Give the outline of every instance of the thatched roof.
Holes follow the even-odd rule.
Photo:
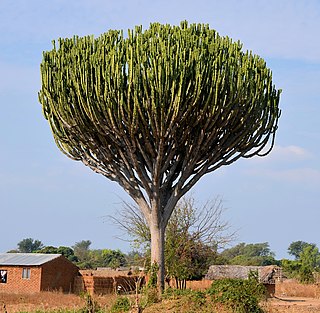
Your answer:
[[[229,265],[213,265],[209,267],[208,273],[205,275],[205,279],[213,280],[227,278],[232,278],[247,279],[250,272],[258,272],[259,282],[273,284],[275,280],[275,276],[279,275],[280,268],[274,265],[268,266],[251,266]]]

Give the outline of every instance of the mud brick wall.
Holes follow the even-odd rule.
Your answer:
[[[125,276],[107,277],[88,275],[84,275],[75,278],[74,285],[74,289],[75,293],[87,292],[92,295],[95,294],[104,295],[102,294],[123,293],[129,293],[135,291],[136,286],[136,282],[139,276]]]
[[[49,262],[42,265],[41,286],[42,291],[56,290],[66,292],[72,292],[73,290],[74,279],[78,274],[78,268],[72,263],[63,256],[61,256]]]
[[[111,294],[115,292],[115,288],[114,279],[113,277],[99,277],[93,276],[93,283],[94,281],[93,288],[93,293],[102,295],[105,294]]]

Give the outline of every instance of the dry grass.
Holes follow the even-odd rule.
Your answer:
[[[0,293],[0,302],[1,306],[0,313],[2,309],[4,312],[4,305],[8,313],[22,311],[27,312],[39,310],[46,311],[44,310],[71,309],[77,309],[83,306],[84,300],[78,296],[71,294],[64,294],[57,292],[40,292],[42,293],[24,294],[16,294]]]
[[[7,313],[24,312],[34,312],[38,311],[69,310],[74,311],[85,307],[86,301],[84,297],[79,296],[72,294],[65,294],[57,292],[43,292],[32,294],[8,294],[0,293],[0,313],[4,312],[4,303]],[[267,313],[301,313],[320,312],[320,287],[316,285],[303,285],[293,281],[287,281],[276,285],[276,294],[277,298],[271,299],[262,305]],[[181,296],[174,299],[166,300],[152,305],[145,309],[142,313],[160,313],[164,312],[173,313],[227,313],[222,307],[212,303],[207,298],[206,305],[202,306],[196,301],[189,300],[190,298]],[[94,301],[96,301],[101,309],[106,312],[109,312],[112,305],[116,300],[116,295],[107,295],[103,296],[94,296]],[[202,282],[197,282],[193,289],[204,289],[206,286],[200,284]],[[133,297],[130,301],[134,302]],[[207,281],[203,283],[207,285]]]
[[[143,310],[143,313],[201,313],[230,313],[230,311],[226,309],[221,305],[211,302],[210,299],[207,299],[206,305],[199,305],[199,303],[192,301],[185,297],[177,297],[176,299],[164,300],[161,302],[152,305]]]
[[[211,285],[212,284],[212,280],[202,280],[198,281],[187,281],[186,286],[188,289],[197,290],[204,290],[208,289]]]
[[[294,280],[286,280],[286,281],[279,283],[276,284],[276,295],[280,297],[284,296],[295,297],[304,297],[309,298],[320,299],[320,286],[315,284],[309,284],[311,285],[303,284],[299,283]]]
[[[85,307],[86,305],[86,301],[85,297],[72,294],[65,294],[58,292],[40,292],[42,293],[24,294],[16,294],[0,293],[0,313],[7,311],[8,313],[23,312],[47,311],[70,310],[75,311]],[[115,301],[116,297],[115,295],[108,295],[106,296],[95,296],[93,299],[99,306],[102,309],[107,311]]]

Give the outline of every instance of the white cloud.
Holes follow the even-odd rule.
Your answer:
[[[294,163],[292,162],[307,160],[313,158],[313,155],[307,150],[301,147],[294,145],[285,146],[275,145],[272,151],[266,156],[261,158],[262,157],[256,157],[253,159],[257,162],[272,163],[280,163],[284,161]],[[265,148],[268,150],[270,146]]]
[[[297,183],[310,184],[318,186],[320,183],[320,170],[312,168],[293,168],[295,169],[277,170],[255,169],[249,171],[249,174],[255,176],[266,177],[281,181],[292,183]]]
[[[262,158],[256,157],[254,158],[254,162],[246,165],[245,172],[250,176],[269,178],[279,181],[283,181],[293,183],[320,184],[320,168],[313,162],[315,158],[313,154],[307,150],[299,146],[293,145],[287,146],[275,146],[271,153],[267,156]]]
[[[287,159],[294,160],[303,160],[308,159],[312,157],[311,153],[305,149],[301,147],[293,145],[289,145],[291,146],[275,146],[273,152],[271,152],[271,154],[270,158],[275,159],[279,159],[284,160],[282,159],[289,160]]]

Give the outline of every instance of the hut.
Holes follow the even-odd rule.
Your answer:
[[[210,280],[214,280],[228,278],[244,279],[248,279],[250,273],[255,272],[258,274],[258,278],[259,282],[263,284],[266,288],[269,296],[274,296],[275,290],[275,285],[276,281],[282,280],[282,272],[280,267],[274,265],[266,266],[251,266],[229,265],[211,265],[204,279]]]

